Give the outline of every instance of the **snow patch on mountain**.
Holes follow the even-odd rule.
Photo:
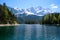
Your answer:
[[[27,12],[29,11],[25,12],[27,15],[33,15],[35,13]]]

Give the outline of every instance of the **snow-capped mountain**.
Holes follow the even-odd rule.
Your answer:
[[[48,13],[49,13],[53,12],[48,8],[44,8],[39,6],[37,7],[33,8],[35,7],[33,7],[25,9],[15,8],[11,8],[12,12],[17,16],[19,16],[24,15],[22,16],[31,15],[42,16]]]
[[[9,8],[9,10],[11,10],[15,15],[16,16],[19,23],[23,23],[27,20],[39,21],[42,20],[43,16],[48,13],[48,14],[52,12],[51,10],[47,8],[43,8],[39,6],[37,7],[33,8],[35,7],[33,7],[25,9],[15,8]]]

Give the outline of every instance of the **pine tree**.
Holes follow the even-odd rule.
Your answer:
[[[16,17],[14,16],[13,12],[11,12],[8,8],[4,2],[2,6],[0,3],[0,24],[13,24],[17,23]]]
[[[3,8],[5,16],[5,20],[7,24],[8,22],[8,16],[9,18],[8,14],[7,7],[5,3],[3,3]]]

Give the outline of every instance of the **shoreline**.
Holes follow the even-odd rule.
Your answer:
[[[0,26],[16,26],[21,24],[0,24]]]
[[[19,24],[0,24],[0,26],[17,26],[21,24]],[[39,24],[42,25],[49,25],[60,26],[60,24]],[[29,23],[29,25],[30,25],[30,24]]]

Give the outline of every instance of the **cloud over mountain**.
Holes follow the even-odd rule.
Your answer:
[[[50,5],[52,9],[57,9],[59,7],[55,4],[52,4]]]

